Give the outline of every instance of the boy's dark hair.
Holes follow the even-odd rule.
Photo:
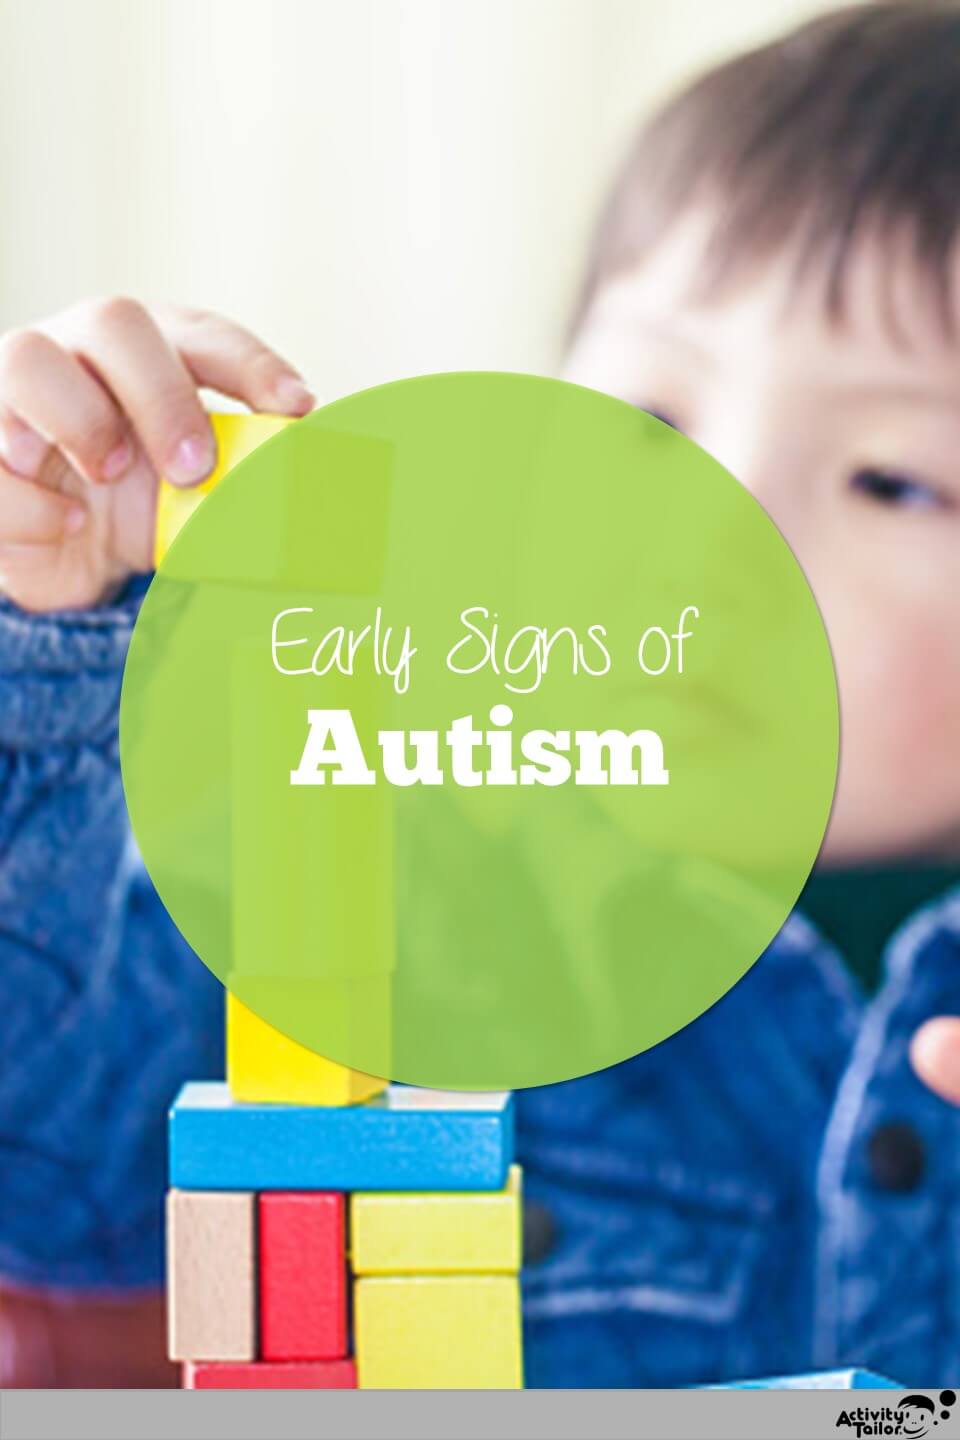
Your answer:
[[[746,264],[788,252],[798,280],[812,271],[821,279],[829,315],[841,317],[849,258],[860,241],[868,237],[915,262],[918,277],[932,288],[945,327],[952,328],[951,264],[960,228],[960,5],[944,0],[889,0],[885,3],[856,4],[815,18],[786,36],[728,61],[694,81],[642,128],[602,215],[575,320],[577,325],[602,282],[633,267],[700,198],[709,201],[717,216],[706,245],[703,284],[717,288]]]

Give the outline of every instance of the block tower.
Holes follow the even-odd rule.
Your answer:
[[[227,996],[227,1081],[186,1084],[169,1113],[170,1183],[167,1206],[169,1356],[182,1363],[186,1388],[517,1388],[523,1384],[520,1322],[521,1170],[514,1162],[513,1100],[509,1094],[461,1094],[394,1085],[326,1059],[277,1031],[232,993]],[[158,515],[157,561],[201,498],[233,464],[286,423],[272,416],[213,416],[220,457],[218,469],[205,485],[187,493],[162,484]],[[362,980],[324,974],[325,1002],[389,1010],[391,960],[384,957],[382,967]],[[346,845],[382,844],[383,825],[369,835],[350,834]]]

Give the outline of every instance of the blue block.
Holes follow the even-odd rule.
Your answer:
[[[456,1094],[395,1085],[372,1102],[348,1107],[315,1107],[240,1103],[233,1100],[225,1083],[187,1083],[170,1109],[170,1185],[183,1189],[263,1191],[278,1190],[496,1190],[504,1187],[514,1154],[514,1106],[510,1093]]]
[[[892,1380],[864,1370],[847,1370],[841,1371],[820,1372],[802,1375],[773,1377],[766,1379],[745,1381],[701,1388],[716,1389],[832,1389],[837,1390],[854,1389],[905,1388]]]

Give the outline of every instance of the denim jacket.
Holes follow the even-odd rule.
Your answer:
[[[861,995],[837,954],[796,913],[746,977],[704,1016],[652,1051],[584,1079],[528,1091],[518,1097],[518,1145],[525,1172],[528,1248],[524,1282],[527,1384],[541,1386],[669,1386],[822,1368],[864,1365],[914,1387],[954,1383],[960,1373],[960,1112],[927,1091],[910,1070],[907,1047],[916,1026],[935,1013],[960,1013],[960,890],[909,920],[888,946],[884,982],[872,998]],[[3,1041],[0,1080],[0,1276],[8,1283],[59,1289],[128,1290],[161,1282],[166,1107],[183,1080],[222,1075],[222,991],[173,926],[143,871],[127,822],[118,766],[117,715],[120,675],[144,581],[135,583],[116,605],[88,613],[35,618],[0,602],[0,1007]]]

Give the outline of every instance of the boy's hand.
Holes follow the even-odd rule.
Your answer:
[[[0,1288],[0,1388],[169,1388],[178,1384],[178,1368],[166,1360],[164,1297],[158,1293],[111,1299],[78,1296],[61,1298]]]
[[[197,388],[204,385],[240,399],[253,409],[300,417],[312,408],[313,398],[297,372],[248,331],[212,313],[169,307],[149,309],[131,298],[88,301],[38,324],[0,337],[0,591],[26,610],[45,611],[92,606],[110,598],[133,573],[151,570],[158,475],[185,487],[203,480],[215,464],[214,440]]]
[[[944,1016],[927,1021],[916,1033],[911,1044],[911,1059],[918,1076],[945,1100],[960,1106],[960,1017]]]

